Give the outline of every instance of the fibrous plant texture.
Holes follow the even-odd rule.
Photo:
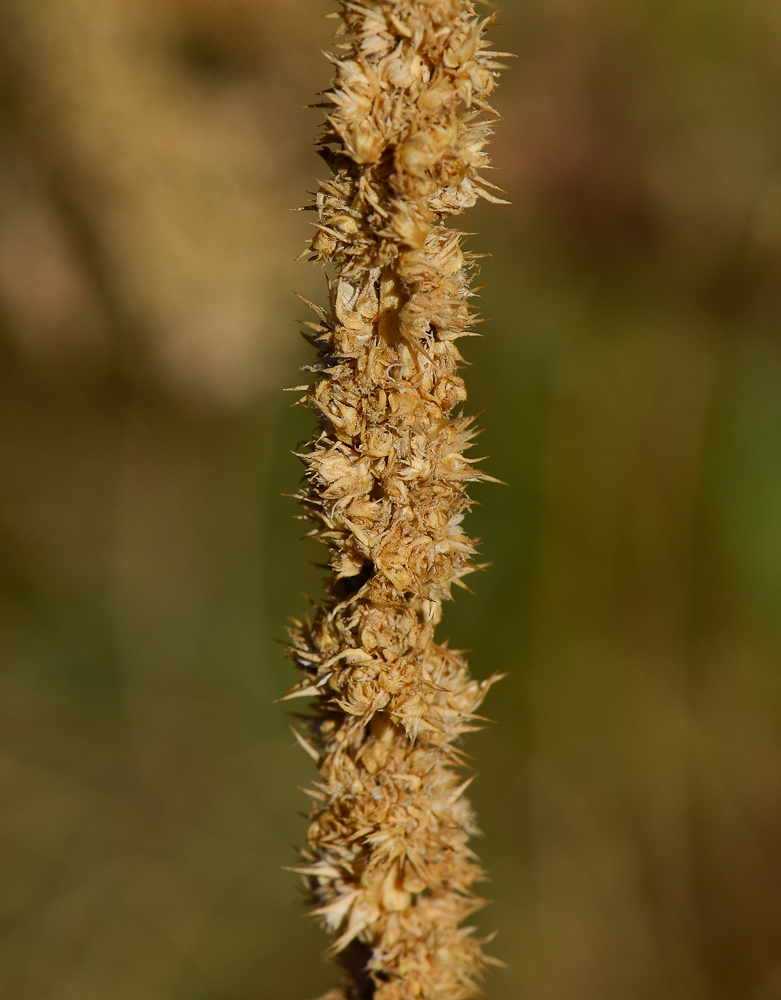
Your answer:
[[[301,871],[346,974],[345,985],[328,996],[330,1000],[465,1000],[480,994],[477,984],[485,962],[480,941],[462,921],[482,904],[470,891],[483,872],[466,843],[476,830],[456,743],[476,725],[478,708],[493,680],[473,681],[461,656],[433,638],[443,602],[473,568],[474,546],[460,526],[468,506],[465,484],[485,477],[465,455],[474,432],[460,408],[466,397],[456,343],[476,321],[468,305],[474,262],[462,249],[463,234],[444,224],[483,197],[498,202],[480,173],[489,163],[484,149],[496,117],[487,102],[500,67],[483,34],[492,18],[479,19],[471,0],[341,0],[332,86],[323,95],[328,118],[319,148],[333,175],[319,184],[311,258],[331,265],[330,307],[318,309],[308,337],[321,353],[304,400],[318,414],[319,428],[304,455],[306,474],[301,501],[331,553],[327,597],[310,622],[296,623],[290,652],[305,677],[287,697],[316,697],[310,734],[297,736],[320,768]]]

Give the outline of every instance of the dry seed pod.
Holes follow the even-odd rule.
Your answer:
[[[317,227],[308,256],[333,266],[329,309],[318,309],[309,337],[319,350],[318,379],[305,397],[320,422],[304,458],[307,479],[300,499],[331,556],[327,598],[312,620],[296,624],[290,651],[304,678],[287,696],[316,698],[310,734],[297,737],[320,768],[301,871],[346,975],[345,985],[323,1000],[469,1000],[486,962],[479,940],[461,922],[481,905],[470,889],[483,873],[466,843],[476,830],[456,747],[459,737],[475,728],[476,712],[492,681],[473,681],[461,655],[435,642],[434,631],[452,587],[473,569],[474,547],[460,525],[469,504],[464,487],[483,476],[465,455],[473,434],[470,420],[452,411],[466,399],[456,343],[475,320],[468,307],[472,262],[462,249],[462,235],[443,223],[484,197],[497,201],[478,172],[489,162],[484,149],[496,117],[488,103],[500,67],[483,34],[491,19],[479,20],[471,0],[342,0],[334,82],[324,96],[328,111],[319,151],[333,171],[316,195]]]

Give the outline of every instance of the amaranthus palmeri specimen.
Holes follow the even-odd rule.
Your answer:
[[[466,398],[456,343],[475,322],[468,305],[473,259],[462,251],[463,234],[445,226],[445,220],[472,206],[480,196],[499,202],[479,174],[489,163],[484,149],[496,117],[487,102],[500,68],[483,34],[492,18],[478,19],[472,0],[341,0],[333,82],[323,97],[327,120],[318,148],[333,173],[316,195],[317,230],[310,244],[311,258],[333,265],[329,309],[318,309],[309,337],[321,354],[305,399],[320,421],[304,458],[307,480],[300,499],[330,552],[331,580],[313,620],[295,624],[291,653],[305,677],[287,697],[315,696],[310,738],[296,734],[320,768],[302,872],[346,974],[345,986],[328,995],[331,1000],[466,1000],[481,993],[476,984],[486,961],[473,929],[460,924],[482,904],[470,890],[483,873],[466,842],[476,830],[455,743],[476,725],[476,712],[494,678],[476,683],[460,654],[433,640],[443,601],[473,568],[474,545],[462,530],[466,484],[485,477],[464,454],[474,433],[459,408]]]

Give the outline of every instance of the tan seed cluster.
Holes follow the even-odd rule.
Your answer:
[[[466,399],[456,342],[474,323],[468,304],[473,263],[462,249],[463,235],[443,223],[484,197],[498,202],[479,172],[489,164],[484,148],[496,117],[487,102],[500,67],[483,34],[491,19],[479,20],[471,0],[341,0],[333,84],[323,97],[328,116],[319,151],[333,171],[316,195],[317,227],[309,255],[334,267],[329,310],[318,309],[309,337],[320,352],[318,379],[304,398],[319,416],[319,428],[305,455],[306,484],[300,498],[329,552],[333,574],[323,608],[295,629],[290,652],[305,676],[287,697],[317,697],[310,738],[298,737],[320,768],[302,869],[320,917],[347,974],[346,984],[327,1000],[467,1000],[480,994],[476,984],[486,960],[479,941],[460,923],[480,905],[470,889],[483,873],[466,843],[476,829],[459,766],[458,738],[475,727],[477,710],[491,683],[471,680],[464,658],[433,639],[450,587],[473,569],[474,547],[460,526],[469,503],[464,486],[484,477],[465,454],[472,436],[471,422],[456,409]]]

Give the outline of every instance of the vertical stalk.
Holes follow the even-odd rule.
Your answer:
[[[311,258],[333,266],[329,309],[318,309],[308,337],[318,349],[317,378],[304,397],[320,421],[305,455],[306,481],[300,499],[331,556],[327,596],[311,621],[296,623],[290,653],[305,677],[286,697],[316,697],[310,737],[297,736],[321,770],[301,869],[346,975],[344,987],[328,995],[331,1000],[466,1000],[480,994],[476,984],[486,961],[478,939],[460,923],[481,905],[471,888],[483,873],[466,843],[476,830],[456,743],[475,726],[477,710],[493,680],[473,681],[462,656],[434,640],[442,603],[473,568],[474,547],[460,525],[470,503],[464,487],[485,477],[465,455],[474,431],[459,409],[466,397],[456,343],[476,321],[468,306],[474,262],[462,249],[463,235],[444,222],[473,205],[479,196],[498,201],[479,172],[489,164],[484,148],[497,117],[487,102],[500,68],[483,35],[492,18],[478,19],[471,0],[341,0],[333,82],[324,95],[327,121],[318,148],[333,173],[316,195],[317,231],[310,244]]]

